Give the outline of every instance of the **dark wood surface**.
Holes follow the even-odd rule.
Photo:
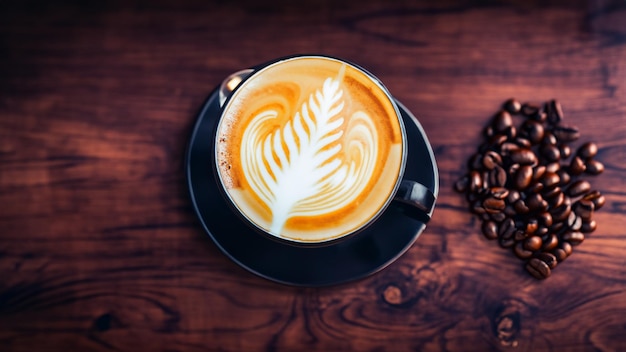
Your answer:
[[[462,1],[427,2],[341,1],[260,2],[198,1],[37,2],[0,0],[0,351],[421,351],[515,350],[524,351],[625,351],[626,343],[626,1],[490,2],[477,5]],[[229,73],[279,56],[312,52],[338,56],[361,64],[382,79],[393,94],[420,118],[434,148],[440,170],[441,190],[435,215],[424,233],[408,251],[385,270],[363,280],[328,288],[298,288],[280,285],[252,275],[224,256],[203,232],[192,210],[183,175],[183,154],[197,111],[209,92]],[[520,260],[480,235],[480,223],[467,212],[464,198],[452,190],[453,182],[465,171],[465,162],[480,141],[480,130],[506,97],[538,102],[557,97],[563,104],[567,121],[582,128],[582,141],[597,140],[606,172],[591,183],[608,197],[606,206],[596,214],[600,226],[545,282],[532,279],[523,269]]]

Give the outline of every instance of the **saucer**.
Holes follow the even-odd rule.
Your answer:
[[[355,235],[327,246],[299,247],[272,240],[255,232],[252,228],[240,220],[223,197],[213,168],[214,142],[220,107],[218,94],[216,89],[203,105],[191,135],[185,162],[187,182],[194,209],[205,231],[223,253],[236,263],[251,272],[267,279],[289,285],[313,287],[333,285],[363,278],[380,270],[393,262],[411,246],[426,227],[429,217],[410,217],[406,215],[406,207],[398,202],[392,202],[379,218],[366,229]],[[416,181],[429,188],[436,197],[438,193],[438,173],[432,149],[419,122],[404,106],[397,102],[405,125],[408,143],[408,153],[404,178]]]

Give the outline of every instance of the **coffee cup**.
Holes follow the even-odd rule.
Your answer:
[[[351,62],[323,55],[299,55],[279,59],[235,73],[225,79],[219,89],[219,118],[214,143],[214,170],[224,198],[239,218],[260,234],[292,245],[322,245],[336,242],[361,232],[374,223],[393,201],[412,209],[406,213],[422,219],[431,216],[435,201],[433,193],[420,183],[403,178],[407,155],[407,137],[401,113],[395,100],[381,82],[369,72]]]

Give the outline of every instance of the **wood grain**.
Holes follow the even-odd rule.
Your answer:
[[[451,351],[484,350],[557,351],[626,351],[626,233],[626,3],[619,1],[490,2],[479,6],[464,1],[422,2],[347,1],[343,2],[305,0],[301,2],[145,1],[79,2],[1,1],[0,11],[0,351]],[[424,233],[406,254],[382,272],[357,282],[320,289],[286,287],[254,276],[230,261],[203,233],[193,213],[183,176],[183,156],[195,115],[209,92],[229,73],[279,56],[313,51],[352,60],[379,76],[392,93],[420,119],[434,148],[440,172],[441,189],[435,215]],[[581,141],[598,141],[600,149],[597,159],[605,164],[606,172],[590,182],[607,196],[607,205],[595,216],[600,227],[542,283],[528,276],[517,258],[480,235],[479,221],[467,213],[465,199],[452,191],[452,184],[465,170],[465,162],[480,141],[481,128],[504,100],[512,96],[534,102],[557,98],[563,103],[567,121],[583,130]]]

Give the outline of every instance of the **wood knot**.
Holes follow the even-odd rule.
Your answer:
[[[505,346],[516,347],[518,343],[517,339],[520,334],[521,326],[521,320],[522,314],[526,309],[525,305],[521,302],[517,300],[506,300],[497,312],[494,321],[494,330],[496,336],[502,345]]]
[[[398,305],[402,303],[402,292],[400,288],[394,285],[388,285],[383,292],[383,297],[386,303],[393,305]]]
[[[94,320],[93,327],[96,331],[104,332],[105,331],[110,330],[112,325],[113,317],[110,313],[105,313]]]

